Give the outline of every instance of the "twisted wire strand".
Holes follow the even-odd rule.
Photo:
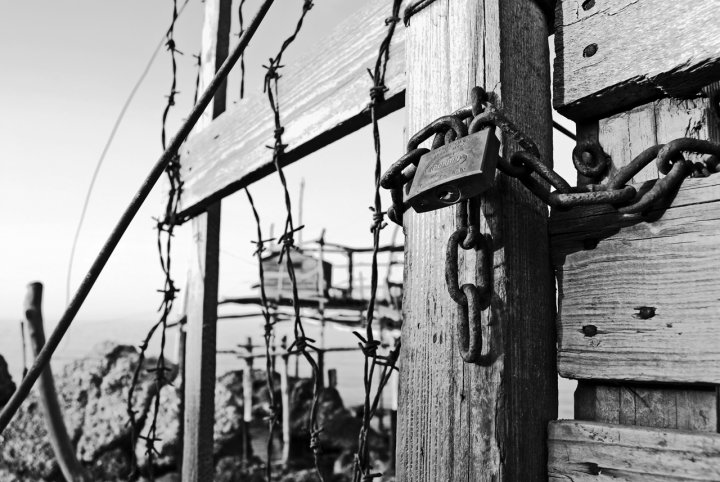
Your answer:
[[[310,447],[313,453],[316,474],[321,482],[324,480],[319,468],[320,440],[319,436],[321,431],[317,421],[318,408],[321,389],[321,380],[318,363],[314,359],[309,351],[318,351],[312,344],[315,340],[307,337],[300,315],[299,295],[294,265],[292,261],[292,253],[295,248],[294,241],[294,234],[304,226],[295,227],[292,214],[292,205],[286,179],[280,161],[287,145],[283,144],[282,137],[284,129],[281,121],[279,97],[278,92],[279,69],[283,68],[282,58],[286,50],[296,38],[300,31],[306,16],[313,6],[313,0],[303,0],[302,11],[292,34],[286,38],[276,56],[269,59],[268,65],[263,66],[266,70],[264,89],[273,113],[275,127],[274,136],[274,144],[267,147],[273,150],[273,163],[278,174],[284,193],[284,200],[287,213],[282,236],[278,240],[282,247],[279,259],[280,264],[285,259],[286,269],[291,282],[294,313],[294,342],[290,345],[288,353],[302,355],[311,367],[313,375],[313,395],[309,419]]]
[[[253,213],[256,222],[257,236],[255,255],[257,257],[262,309],[261,310],[264,320],[264,337],[266,361],[266,384],[269,396],[270,413],[268,417],[268,438],[266,448],[266,460],[265,475],[267,482],[272,482],[272,469],[271,462],[272,458],[274,433],[278,420],[278,406],[275,394],[275,388],[274,375],[275,371],[274,358],[271,354],[271,344],[275,322],[271,315],[269,302],[267,298],[262,254],[265,250],[265,244],[274,240],[272,239],[263,239],[260,217],[249,190],[245,187],[245,192]]]
[[[139,347],[140,351],[127,398],[127,411],[131,428],[132,467],[131,480],[138,476],[139,468],[135,459],[135,446],[138,440],[144,440],[148,474],[150,481],[155,481],[154,466],[154,458],[160,455],[155,444],[159,442],[157,421],[160,410],[160,391],[166,385],[172,384],[169,375],[172,370],[167,364],[165,355],[167,320],[173,308],[175,298],[179,291],[175,286],[171,273],[172,267],[172,243],[183,184],[180,175],[179,161],[177,155],[166,167],[166,172],[169,183],[169,191],[163,219],[156,219],[158,259],[164,276],[163,288],[158,290],[163,296],[158,310],[160,314],[159,320],[151,327]],[[148,347],[158,329],[160,333],[160,350],[154,368],[147,370],[154,375],[154,399],[151,409],[150,424],[145,434],[141,434],[139,426],[142,421],[138,420],[133,401],[140,374],[144,366]],[[170,90],[162,116],[161,141],[163,150],[166,150],[166,125],[169,112],[175,104],[175,97],[177,93],[177,67],[176,54],[182,54],[176,47],[174,36],[175,25],[178,17],[177,0],[173,0],[172,21],[167,33],[166,45],[171,57],[172,77]],[[196,86],[195,101],[197,100],[197,84]]]
[[[385,76],[390,55],[390,47],[399,17],[402,0],[393,0],[391,16],[386,19],[387,33],[380,45],[374,69],[368,71],[373,82],[370,92],[370,101],[369,108],[371,116],[375,157],[374,186],[374,204],[371,208],[373,220],[370,230],[373,236],[373,246],[371,266],[371,290],[366,315],[366,333],[365,338],[355,331],[354,333],[360,340],[359,344],[364,356],[364,370],[363,374],[364,398],[362,425],[358,437],[358,450],[355,456],[353,472],[353,482],[370,481],[377,477],[381,477],[381,473],[372,473],[369,461],[369,448],[367,441],[371,421],[376,411],[384,388],[394,369],[399,351],[399,345],[386,356],[381,356],[376,353],[382,342],[374,339],[373,323],[378,284],[378,255],[380,240],[380,232],[385,226],[380,194],[380,183],[382,174],[381,143],[376,107],[384,100],[384,93],[388,90],[385,84]],[[373,382],[377,367],[380,366],[380,379],[377,389],[373,396]]]
[[[240,58],[240,99],[244,99],[245,85],[245,57],[244,52]],[[244,24],[243,7],[246,0],[240,0],[238,6],[239,33],[238,36],[242,36],[244,32]]]

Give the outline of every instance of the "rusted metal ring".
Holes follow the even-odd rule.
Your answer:
[[[478,288],[472,284],[464,284],[461,289],[467,303],[459,305],[459,315],[457,319],[456,329],[460,354],[463,360],[468,363],[479,363],[482,359],[482,344],[481,313],[482,309],[480,308],[481,298]]]
[[[418,148],[419,145],[435,133],[444,133],[451,128],[455,132],[456,138],[465,137],[468,132],[467,128],[460,118],[451,115],[447,115],[439,118],[424,127],[414,135],[411,138],[408,142],[407,147],[408,152]]]
[[[664,177],[658,180],[649,191],[643,194],[638,201],[630,205],[622,207],[618,211],[624,214],[629,214],[644,213],[648,211],[660,200],[665,198],[669,195],[673,194],[675,190],[679,188],[683,181],[691,172],[691,168],[688,161],[678,161],[673,164],[669,173]]]
[[[584,140],[577,143],[572,152],[572,157],[576,170],[581,174],[586,177],[594,179],[600,178],[607,171],[609,164],[609,160],[608,156],[597,142],[592,140]]]
[[[380,182],[381,188],[388,189],[402,187],[409,179],[402,177],[402,172],[411,164],[416,166],[423,155],[429,152],[429,150],[425,148],[417,148],[410,150],[397,161],[391,165],[383,175]]]
[[[661,145],[652,146],[644,150],[629,163],[621,168],[612,176],[607,185],[609,191],[622,188],[624,186],[647,165],[658,156],[658,154],[664,145],[660,144]]]
[[[691,138],[679,138],[667,143],[659,152],[657,158],[657,166],[659,171],[663,174],[668,174],[672,168],[673,164],[682,159],[681,153],[684,151],[700,154],[711,154],[716,156],[720,156],[720,144],[704,140]]]
[[[445,277],[448,292],[453,301],[463,306],[467,306],[468,300],[465,294],[460,288],[458,280],[458,247],[461,241],[467,234],[467,228],[461,226],[449,236],[446,252]]]

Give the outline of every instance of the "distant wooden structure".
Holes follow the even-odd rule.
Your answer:
[[[458,357],[455,328],[457,307],[448,297],[443,277],[445,244],[455,225],[455,208],[405,216],[405,268],[403,345],[398,406],[397,478],[404,481],[500,480],[505,481],[569,480],[720,480],[717,387],[720,383],[720,331],[719,272],[718,177],[686,180],[671,206],[656,219],[627,220],[597,207],[551,213],[515,181],[499,176],[498,187],[485,197],[480,228],[496,240],[493,301],[483,315],[483,339],[490,340],[491,366],[467,365]],[[712,94],[720,77],[717,28],[720,11],[712,0],[662,3],[656,0],[556,1],[554,99],[556,110],[576,121],[579,139],[597,139],[611,157],[616,170],[644,148],[682,136],[718,140],[720,129],[708,99],[694,95],[702,88]],[[467,103],[471,86],[485,86],[524,132],[530,133],[547,161],[552,158],[549,53],[547,39],[553,27],[552,0],[451,0],[432,4],[413,17],[408,29],[397,28],[385,83],[389,87],[381,115],[408,105],[408,133]],[[264,96],[249,96],[224,115],[224,94],[217,97],[207,123],[182,148],[183,214],[192,217],[196,245],[188,306],[184,481],[212,479],[212,432],[220,199],[274,172],[266,144],[273,134]],[[369,123],[366,68],[374,63],[390,9],[386,0],[368,0],[354,16],[336,27],[320,48],[284,72],[285,140],[290,146],[282,162],[288,165]],[[231,1],[206,0],[203,58],[206,79],[227,53]],[[557,421],[557,373],[579,380],[574,421]],[[475,257],[468,253],[460,267],[460,278],[476,280]],[[652,182],[658,175],[651,165],[633,181]],[[559,291],[559,313],[556,321],[554,270]],[[303,289],[318,290],[319,273]],[[278,267],[279,292],[286,289]],[[279,366],[287,378],[287,359]]]
[[[292,261],[295,269],[296,283],[299,297],[306,299],[329,297],[328,291],[332,283],[332,264],[315,256],[299,252],[293,254]],[[284,263],[279,263],[278,259],[281,253],[277,252],[264,257],[262,261],[265,275],[265,284],[266,294],[269,299],[292,299],[292,283],[289,277]]]

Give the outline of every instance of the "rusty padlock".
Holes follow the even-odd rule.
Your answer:
[[[419,213],[439,209],[479,195],[488,190],[493,185],[500,144],[493,127],[489,127],[477,132],[457,139],[445,145],[432,150],[420,158],[412,183],[407,191],[405,201]]]

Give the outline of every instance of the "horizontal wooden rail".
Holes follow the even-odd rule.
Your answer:
[[[557,271],[559,288],[558,369],[563,377],[582,379],[720,384],[720,301],[718,297],[720,254],[717,244],[720,227],[720,173],[706,178],[686,180],[668,210],[651,212],[641,220],[625,219],[610,207],[577,209],[553,213],[550,225],[553,261]]]
[[[556,6],[556,53],[554,73],[554,106],[562,114],[575,120],[590,118],[596,119],[662,97],[696,96],[702,87],[720,78],[720,38],[717,34],[717,26],[720,21],[720,11],[716,0],[671,1],[665,2],[653,0],[607,0],[592,2],[581,0],[559,0]]]
[[[302,60],[290,64],[282,71],[284,87],[280,94],[284,131],[283,140],[289,146],[280,163],[287,165],[369,124],[369,90],[372,84],[366,69],[374,64],[379,46],[386,33],[385,20],[390,13],[390,4],[385,0],[369,0],[358,12],[341,23]],[[184,185],[181,206],[182,216],[192,216],[202,211],[204,207],[274,172],[271,153],[266,147],[274,137],[274,127],[266,96],[259,92],[242,100],[189,140],[180,153]],[[394,36],[385,82],[389,90],[377,112],[382,116],[402,108],[404,104],[404,28],[397,28]]]
[[[551,482],[572,481],[576,482],[613,480],[632,481],[668,481],[672,480],[695,481],[720,481],[720,435],[674,430],[633,427],[589,422],[567,421],[550,422],[548,440],[548,477]]]

